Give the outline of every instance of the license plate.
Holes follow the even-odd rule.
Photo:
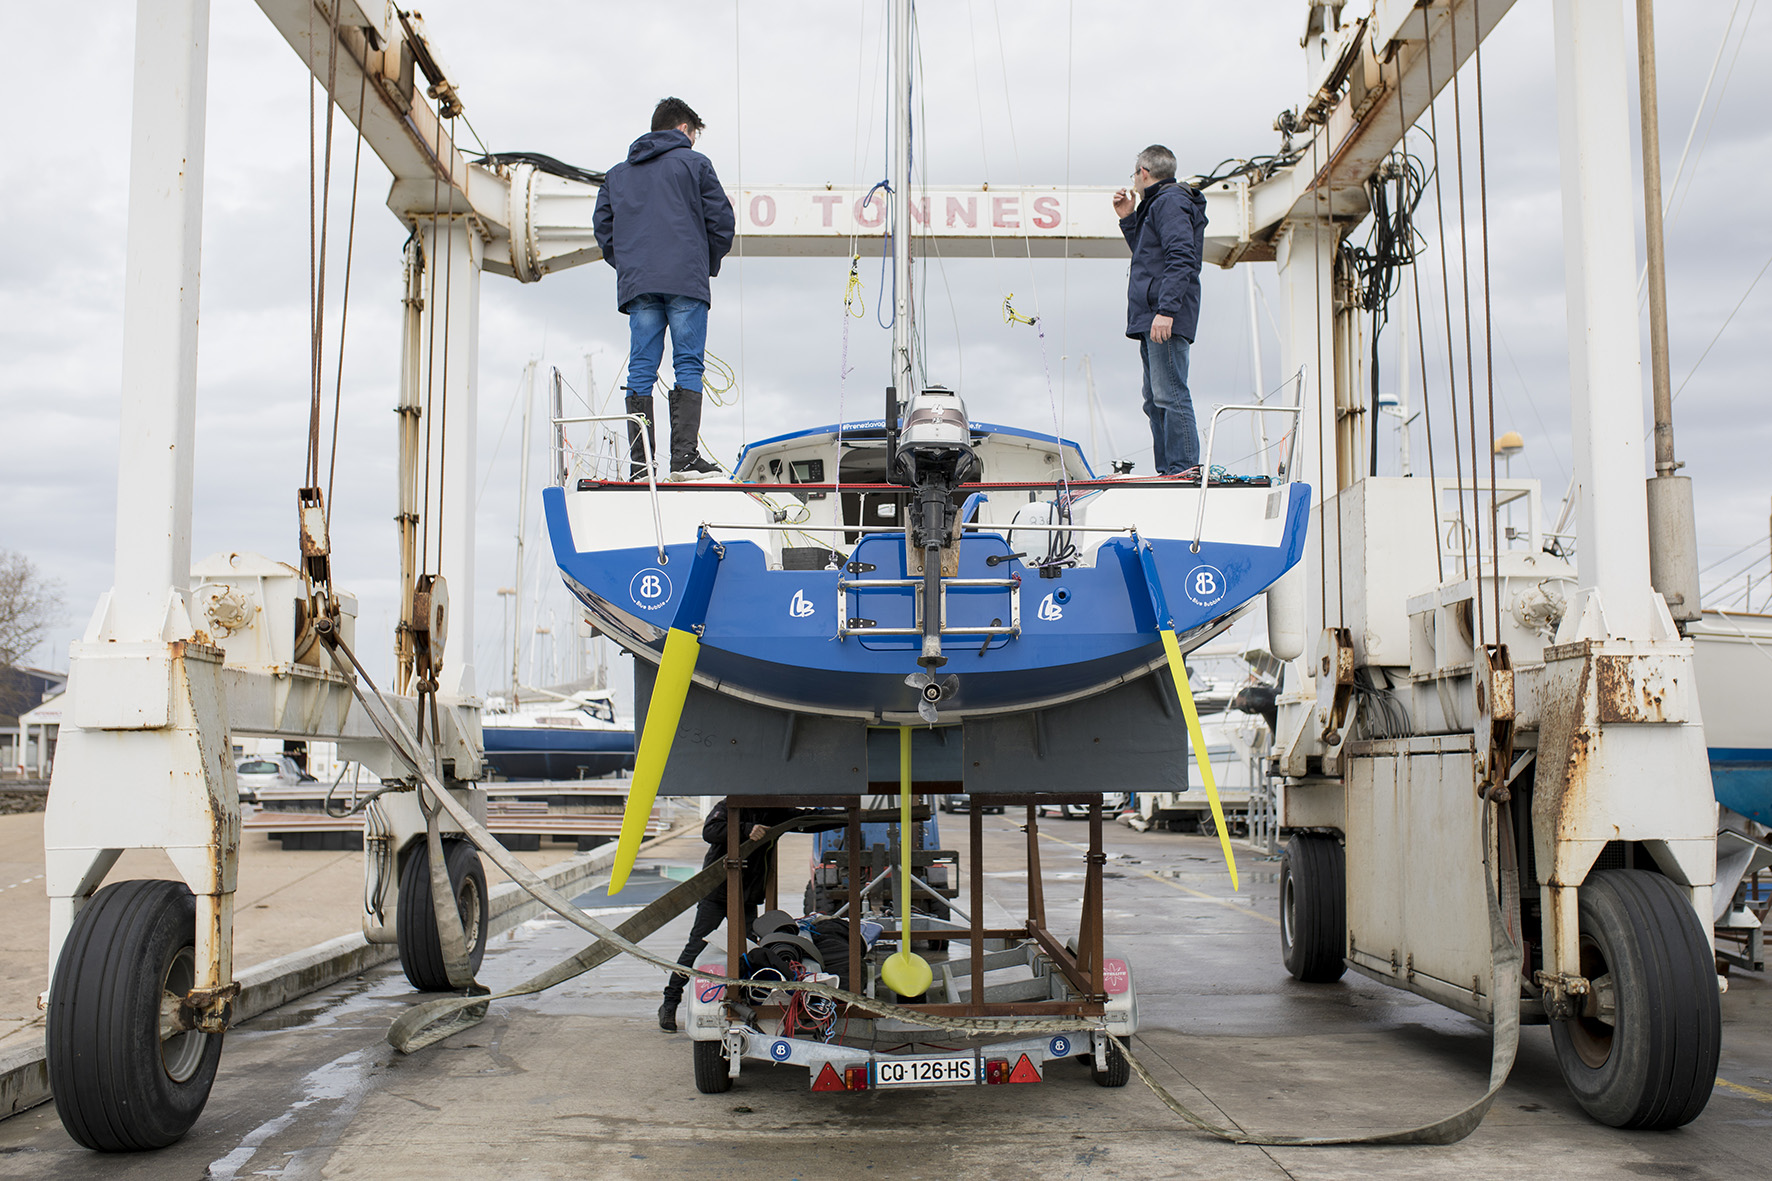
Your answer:
[[[875,1087],[964,1085],[977,1083],[976,1058],[968,1056],[948,1056],[877,1059],[875,1063]]]

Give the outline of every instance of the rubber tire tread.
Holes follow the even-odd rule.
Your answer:
[[[1619,868],[1590,874],[1579,890],[1581,930],[1603,944],[1614,981],[1620,1024],[1609,1059],[1598,1069],[1587,1067],[1570,1043],[1565,1022],[1551,1022],[1552,1039],[1565,1080],[1580,1105],[1598,1121],[1619,1128],[1660,1130],[1683,1126],[1701,1114],[1715,1088],[1721,1036],[1720,1005],[1713,957],[1707,936],[1682,891],[1662,874]]]
[[[696,1089],[703,1094],[718,1094],[728,1092],[733,1084],[724,1052],[723,1043],[719,1041],[694,1041],[692,1045]]]
[[[1130,1063],[1119,1047],[1110,1042],[1107,1048],[1107,1068],[1104,1072],[1093,1068],[1093,1055],[1088,1059],[1091,1063],[1091,1078],[1099,1086],[1110,1088],[1117,1088],[1126,1086],[1132,1074]]]
[[[409,855],[402,870],[396,912],[396,934],[401,967],[414,989],[426,992],[452,992],[436,923],[432,899],[428,846],[421,840]],[[442,845],[452,891],[459,896],[464,874],[475,880],[480,898],[480,923],[476,940],[469,950],[469,968],[476,975],[481,965],[488,935],[489,899],[485,873],[477,851],[467,840],[444,838]]]
[[[1345,853],[1338,839],[1320,834],[1296,833],[1288,841],[1281,865],[1280,904],[1284,907],[1287,881],[1292,883],[1295,901],[1293,920],[1295,942],[1288,942],[1283,914],[1280,933],[1282,958],[1290,974],[1303,983],[1333,983],[1345,974],[1346,918]]]
[[[159,1046],[160,993],[169,954],[195,943],[195,901],[183,882],[151,879],[116,882],[101,889],[79,913],[59,954],[46,1019],[46,1066],[58,1113],[67,1133],[84,1147],[101,1152],[129,1152],[161,1148],[181,1140],[202,1114],[217,1071],[224,1035],[210,1035],[202,1061],[191,1079],[179,1084],[165,1073]]]

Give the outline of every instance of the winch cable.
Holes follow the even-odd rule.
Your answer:
[[[1422,386],[1422,409],[1429,467],[1429,488],[1434,490],[1430,498],[1432,510],[1429,514],[1438,583],[1445,583],[1444,546],[1440,537],[1437,472],[1433,437],[1431,407],[1433,401],[1425,345],[1424,319],[1422,309],[1419,268],[1412,266],[1410,280],[1417,330],[1417,340]],[[1402,427],[1406,431],[1410,428],[1406,421]]]
[[[1479,206],[1479,221],[1481,232],[1481,287],[1483,302],[1488,433],[1491,440],[1496,440],[1495,411],[1495,391],[1493,377],[1493,335],[1492,296],[1487,207],[1486,154],[1483,78],[1481,64],[1481,40],[1480,36],[1473,52],[1477,103]],[[1497,582],[1491,595],[1491,605],[1494,616],[1494,636],[1496,644],[1502,643],[1501,618],[1501,595],[1503,587],[1499,561],[1499,496],[1496,481],[1496,449],[1492,442],[1489,448],[1490,482],[1490,534],[1493,568]],[[1480,0],[1473,0],[1473,18],[1481,29]]]
[[[1474,593],[1473,629],[1479,649],[1486,644],[1487,621],[1484,616],[1485,595],[1482,574],[1482,545],[1480,513],[1481,481],[1476,418],[1476,398],[1474,380],[1474,349],[1472,341],[1467,212],[1463,149],[1464,130],[1460,84],[1461,70],[1455,65],[1450,79],[1453,91],[1453,118],[1455,133],[1455,163],[1458,194],[1458,229],[1460,254],[1461,304],[1466,378],[1467,432],[1470,449],[1472,479],[1471,502],[1473,529],[1471,541],[1475,562],[1466,572]],[[1449,22],[1452,60],[1458,62],[1456,18]]]
[[[1437,100],[1428,102],[1429,137],[1434,149],[1433,174],[1444,327],[1447,354],[1448,398],[1452,416],[1452,434],[1457,494],[1457,518],[1461,567],[1460,576],[1465,579],[1475,579],[1477,575],[1471,564],[1471,538],[1466,519],[1456,373],[1450,306],[1449,267],[1446,248],[1445,213],[1441,180],[1437,118]],[[1428,94],[1435,94],[1431,54],[1424,58],[1427,74]]]
[[[329,452],[325,508],[329,527],[332,509],[342,398],[342,380],[344,368],[344,353],[347,336],[349,301],[353,268],[355,215],[357,211],[361,155],[363,140],[361,121],[366,99],[367,71],[360,76],[359,118],[354,149],[343,288],[341,294],[338,357],[335,367],[334,409]]]
[[[336,4],[330,16],[325,90],[326,106],[323,166],[316,165],[317,137],[314,70],[309,73],[309,246],[310,250],[309,297],[310,330],[309,419],[304,487],[319,487],[319,444],[321,427],[326,238],[328,230],[332,137],[338,43],[337,30],[338,13]],[[308,9],[309,43],[315,36],[313,8]]]
[[[1123,1053],[1132,1069],[1165,1106],[1203,1133],[1235,1143],[1262,1146],[1297,1146],[1449,1144],[1468,1136],[1481,1122],[1510,1072],[1518,1042],[1520,948],[1509,935],[1491,866],[1491,803],[1484,803],[1483,858],[1493,957],[1494,1034],[1489,1088],[1480,1099],[1446,1118],[1403,1130],[1346,1136],[1284,1137],[1259,1135],[1219,1126],[1192,1112],[1155,1079],[1124,1039],[1100,1029],[1103,1022],[1088,1018],[950,1018],[807,980],[778,982],[777,989],[813,993],[867,1012],[965,1036],[1101,1031]],[[754,982],[684,966],[649,950],[583,911],[508,851],[446,788],[435,768],[418,754],[417,744],[330,619],[317,625],[323,642],[345,658],[356,672],[351,689],[393,754],[408,766],[432,801],[492,863],[543,905],[600,940],[561,964],[504,995],[521,995],[542,990],[622,953],[689,979],[742,988]],[[473,1024],[473,1010],[486,1006],[491,997],[477,995],[426,1001],[423,1014],[395,1026],[414,1049],[428,1043],[423,1030],[439,1021],[454,1019],[454,1030]],[[706,895],[695,892],[714,883],[692,879],[641,911],[662,922]],[[741,856],[752,853],[806,818],[796,818],[768,830],[761,839],[741,845]],[[623,926],[641,927],[639,914]]]

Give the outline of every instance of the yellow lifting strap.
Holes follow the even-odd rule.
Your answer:
[[[1240,890],[1238,874],[1226,823],[1196,705],[1192,696],[1186,667],[1174,630],[1163,628],[1160,632],[1177,692],[1183,711],[1196,763],[1201,772],[1217,834],[1230,874],[1234,890]]]

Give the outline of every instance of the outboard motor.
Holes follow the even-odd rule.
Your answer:
[[[929,387],[913,395],[904,408],[903,424],[897,433],[892,461],[895,479],[914,488],[916,509],[910,514],[908,547],[923,553],[923,623],[922,652],[917,661],[927,670],[945,664],[940,642],[942,550],[949,545],[955,525],[954,492],[962,483],[976,476],[979,467],[963,402],[956,392],[942,387]]]

